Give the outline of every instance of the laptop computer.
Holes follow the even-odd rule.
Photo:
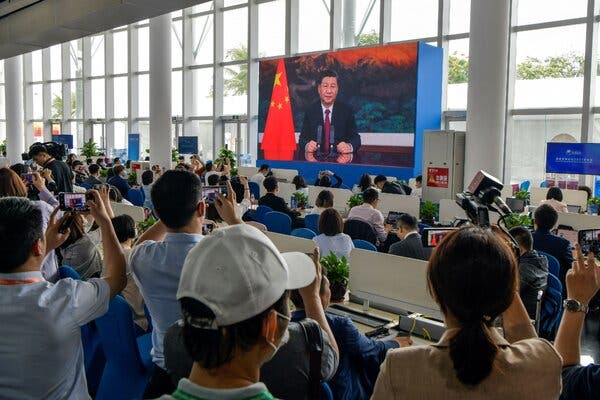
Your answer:
[[[511,197],[507,198],[506,199],[506,203],[512,212],[517,213],[522,213],[525,209],[525,200]]]
[[[567,205],[568,212],[571,213],[577,213],[577,214],[581,213],[581,206],[575,205]]]

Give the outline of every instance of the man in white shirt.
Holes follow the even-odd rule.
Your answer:
[[[255,183],[259,185],[259,187],[262,186],[263,182],[265,178],[268,174],[270,170],[270,166],[266,164],[262,164],[259,169],[257,173],[250,178],[250,181]]]
[[[42,230],[42,218],[39,209],[25,198],[0,198],[0,306],[0,397],[10,399],[89,399],[86,380],[80,327],[104,314],[108,308],[109,300],[125,287],[125,259],[100,196],[97,191],[90,191],[94,199],[87,201],[91,213],[101,230],[104,249],[105,276],[84,281],[63,279],[54,284],[44,280],[40,272],[40,266],[45,256],[65,241],[69,235],[69,231],[59,232],[61,224],[66,217],[56,221],[57,209],[51,216],[45,234]]]
[[[371,225],[376,232],[377,240],[381,243],[385,242],[388,236],[388,233],[391,229],[391,225],[384,223],[384,218],[381,212],[376,209],[379,199],[379,195],[378,191],[372,188],[370,188],[363,192],[363,199],[364,203],[362,205],[353,207],[348,214],[348,220],[356,219],[361,220]]]

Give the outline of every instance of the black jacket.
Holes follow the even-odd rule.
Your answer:
[[[519,261],[520,296],[531,319],[535,319],[537,296],[538,290],[546,290],[548,275],[548,265],[546,257],[539,255],[534,249],[520,256]]]
[[[413,234],[400,241],[395,243],[391,246],[389,250],[389,254],[423,260],[426,261],[428,260],[431,254],[431,248],[425,248],[422,243],[422,239],[420,234]]]
[[[52,173],[52,178],[56,184],[50,185],[47,188],[55,194],[62,192],[73,192],[73,173],[68,165],[64,161],[54,159],[43,165],[43,168],[50,170]]]
[[[326,181],[321,178],[317,178],[314,184],[314,186],[320,187],[324,187],[339,188],[343,183],[343,179],[339,176],[337,174],[333,174],[330,178],[328,186]],[[331,179],[331,178],[335,178],[336,179],[336,183],[334,184]]]
[[[272,193],[268,193],[259,199],[259,205],[268,206],[274,211],[281,212],[287,214],[291,218],[293,223],[299,213],[290,209],[283,198],[279,197]]]
[[[339,101],[336,101],[333,106],[331,118],[331,124],[334,128],[334,140],[332,144],[336,145],[341,142],[345,142],[351,144],[355,153],[358,151],[361,145],[361,139],[358,133],[354,115],[350,107]],[[308,142],[312,140],[317,141],[317,126],[324,126],[323,112],[321,103],[320,101],[310,106],[305,112],[304,120],[303,120],[299,142],[300,149],[303,150]],[[323,128],[322,140],[324,143],[324,128]]]
[[[399,194],[404,195],[411,194],[407,192],[403,186],[395,182],[390,182],[386,181],[381,191],[384,193]]]
[[[568,240],[553,234],[550,232],[544,232],[539,229],[532,233],[534,242],[533,246],[536,251],[541,251],[552,255],[557,258],[560,264],[560,274],[559,278],[563,287],[563,297],[566,297],[566,287],[565,280],[567,271],[571,268],[573,260],[573,255],[570,242]]]

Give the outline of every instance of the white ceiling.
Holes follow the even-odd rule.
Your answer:
[[[0,59],[10,57],[96,33],[198,4],[209,0],[44,0],[40,1],[28,0],[8,0],[0,3]]]

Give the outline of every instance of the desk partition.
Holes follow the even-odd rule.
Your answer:
[[[558,213],[558,225],[564,225],[572,227],[575,230],[600,229],[600,216],[583,214],[567,213]]]
[[[240,176],[244,176],[248,178],[249,179],[253,176],[258,172],[258,168],[254,167],[240,166],[242,167],[238,167],[238,173]]]
[[[384,193],[379,193],[379,202],[377,208],[379,210],[386,216],[391,211],[407,213],[419,219],[420,203],[420,198],[416,196],[411,196],[394,194]]]
[[[353,193],[347,189],[331,188],[312,186],[308,186],[309,190],[309,204],[314,207],[318,194],[323,190],[328,190],[333,193],[334,199],[334,208],[339,211],[343,211],[348,208],[347,203],[349,199]]]
[[[582,211],[587,211],[587,193],[584,191],[568,189],[561,189],[563,194],[563,202],[570,205],[580,206]],[[546,199],[548,188],[531,188],[530,191],[531,195],[530,200],[531,205],[537,207],[541,201]]]
[[[272,241],[280,252],[290,252],[295,251],[305,253],[312,253],[315,247],[315,243],[313,240],[272,232],[265,232],[266,236]]]
[[[296,169],[284,169],[272,168],[271,171],[273,172],[273,176],[277,178],[278,179],[284,179],[288,182],[292,182],[293,178],[297,175],[298,175],[298,170]]]
[[[136,224],[145,220],[145,213],[143,207],[136,206],[113,202],[111,202],[111,206],[113,210],[115,216],[124,215],[128,215],[132,217]]]

